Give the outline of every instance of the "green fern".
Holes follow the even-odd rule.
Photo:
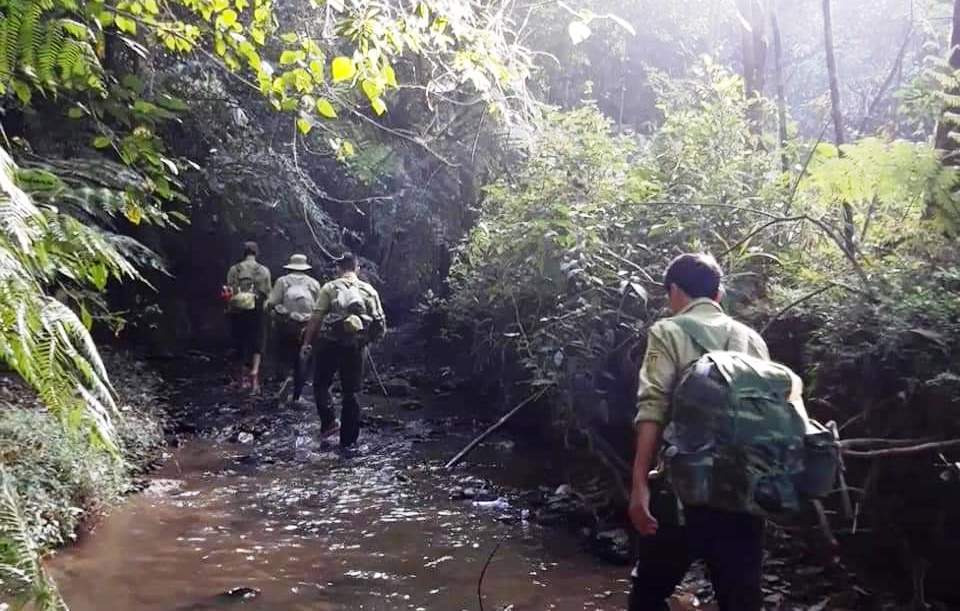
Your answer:
[[[91,43],[95,38],[89,26],[72,17],[71,13],[58,6],[53,0],[10,0],[0,10],[0,92],[8,91],[16,78],[45,93],[55,94],[61,89],[103,89],[102,67]]]
[[[23,603],[29,603],[31,607],[40,611],[68,611],[68,608],[57,590],[56,586],[43,567],[41,550],[36,544],[27,519],[20,507],[19,497],[11,478],[4,467],[0,464],[0,576],[5,586],[18,595]]]

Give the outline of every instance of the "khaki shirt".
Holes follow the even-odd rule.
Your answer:
[[[340,286],[348,286],[357,285],[364,296],[367,312],[375,318],[379,318],[385,321],[385,317],[379,295],[371,285],[358,279],[355,274],[349,273],[323,285],[319,292],[314,311],[314,316],[322,318],[329,313],[332,305],[335,300]]]
[[[302,272],[293,272],[279,277],[274,285],[267,302],[267,307],[273,307],[283,303],[283,299],[287,290],[291,285],[305,283],[313,298],[315,303],[319,300],[319,296],[321,291],[321,285],[317,280]]]
[[[685,368],[703,355],[703,350],[670,318],[656,322],[649,330],[646,354],[640,370],[635,425],[644,422],[654,422],[664,426],[669,422],[670,395],[678,374]],[[701,298],[693,301],[676,316],[693,318],[709,334],[716,338],[718,345],[725,345],[733,336],[745,341],[747,355],[769,361],[768,347],[758,333],[725,314],[720,305],[711,299]],[[797,394],[802,393],[797,377],[794,386]]]
[[[254,257],[249,257],[234,265],[228,270],[227,279],[227,285],[233,289],[235,293],[240,291],[239,283],[241,276],[249,276],[253,278],[255,289],[261,298],[265,298],[271,293],[271,275],[269,269],[258,263]]]

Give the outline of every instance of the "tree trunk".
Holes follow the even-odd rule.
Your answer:
[[[823,11],[825,46],[831,101],[832,117],[835,129],[835,140],[838,150],[845,142],[839,83],[834,48],[832,25],[832,19],[831,0],[822,0]],[[856,229],[853,206],[845,200],[842,204],[843,212],[843,228],[844,246],[851,258],[856,256]]]
[[[957,161],[954,157],[958,144],[950,138],[951,122],[946,116],[941,116],[936,129],[936,148],[944,152],[944,161],[952,165],[957,165]],[[953,25],[949,63],[953,70],[960,70],[960,0],[954,0]],[[960,108],[954,107],[946,107],[943,114],[960,112]],[[956,91],[950,91],[954,96],[960,92]]]
[[[832,22],[831,0],[822,0],[826,58],[828,71],[833,123],[835,128],[835,140],[838,147],[845,143],[839,84],[834,49]]]
[[[760,0],[737,0],[737,6],[741,19],[742,55],[744,86],[744,92],[748,103],[747,116],[751,131],[756,134],[760,134],[762,130],[762,97],[763,93],[767,43],[764,35],[765,27],[764,11]]]
[[[943,164],[952,167],[960,166],[960,157],[958,153],[960,145],[952,134],[952,128],[957,125],[957,120],[949,115],[960,114],[960,107],[946,105],[936,127],[935,144],[936,149],[940,151]],[[954,0],[953,18],[949,64],[954,71],[960,70],[960,0]],[[923,217],[929,219],[936,217],[938,203],[932,197],[928,197]],[[947,92],[953,96],[960,95],[960,90],[953,88]]]
[[[779,25],[777,0],[770,0],[770,15],[771,31],[773,39],[775,84],[777,100],[779,145],[780,149],[782,168],[785,173],[789,170],[789,162],[786,151],[788,137],[786,104],[783,77],[782,52],[782,40]]]

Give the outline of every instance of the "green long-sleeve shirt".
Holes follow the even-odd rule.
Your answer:
[[[646,354],[640,370],[635,424],[651,421],[665,426],[669,422],[670,395],[679,373],[702,356],[703,352],[685,332],[670,318],[656,322],[649,330]],[[725,345],[731,337],[736,336],[748,355],[769,361],[768,347],[758,333],[728,316],[717,302],[704,298],[694,300],[673,318],[683,317],[692,319],[716,340],[716,345]]]

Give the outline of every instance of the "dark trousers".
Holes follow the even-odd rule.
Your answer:
[[[685,511],[686,526],[661,525],[656,535],[640,539],[640,554],[633,576],[633,582],[628,611],[669,611],[667,600],[681,582],[693,562],[698,559],[705,560],[721,611],[762,611],[761,572],[764,522],[761,518],[741,513],[735,513],[701,507],[686,507]]]
[[[294,383],[292,399],[296,401],[300,399],[306,380],[307,364],[302,362],[300,352],[303,334],[306,324],[287,319],[276,318],[275,323],[275,330],[277,355],[279,362],[284,369],[291,370]],[[287,377],[285,372],[282,377]]]
[[[245,365],[249,365],[254,354],[262,354],[264,349],[266,334],[266,327],[264,311],[259,306],[252,310],[230,311],[229,316],[230,328],[234,346],[238,359]]]
[[[350,446],[358,440],[360,425],[360,407],[356,395],[362,388],[363,376],[363,348],[358,346],[346,346],[322,340],[313,349],[314,364],[314,391],[319,417],[324,428],[336,419],[330,389],[335,375],[339,372],[342,395],[340,441],[341,446]]]

